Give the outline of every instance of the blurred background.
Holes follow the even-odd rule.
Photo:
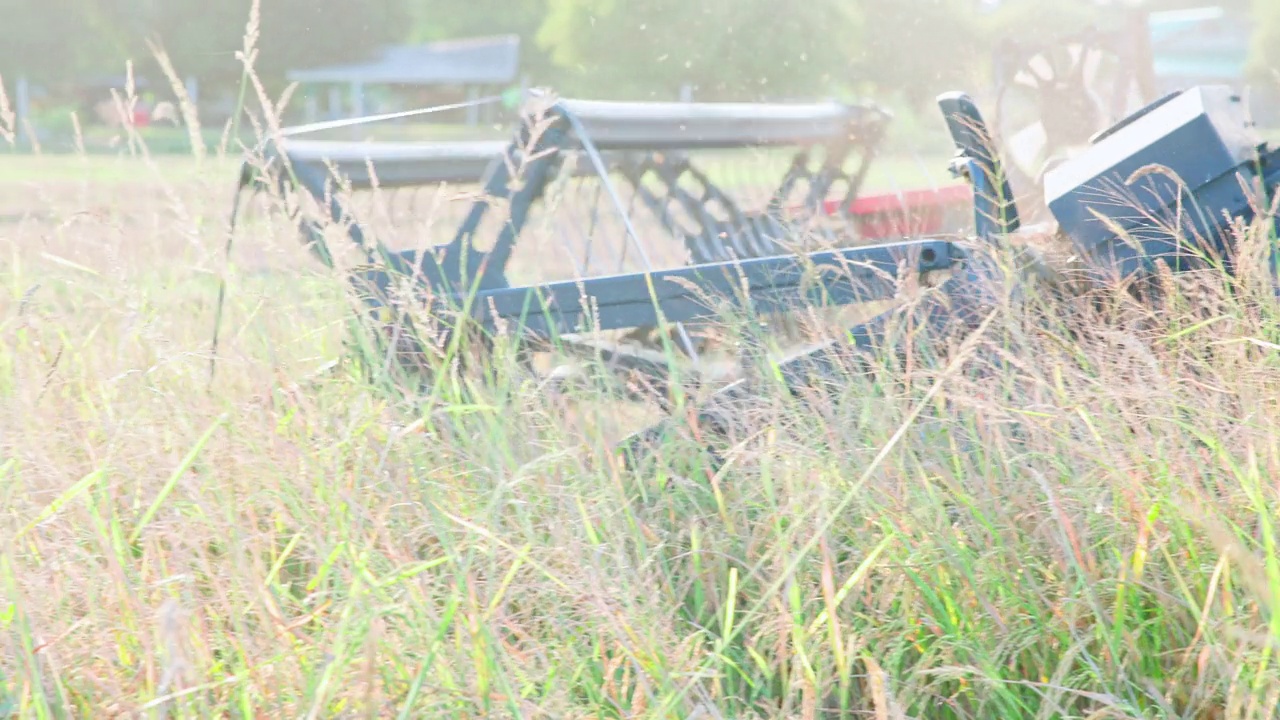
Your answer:
[[[261,0],[258,22],[251,28],[251,0],[0,0],[0,81],[13,138],[0,152],[121,151],[120,123],[130,117],[152,153],[189,153],[196,138],[212,147],[225,140],[241,98],[247,30],[254,34],[253,69],[274,99],[290,88],[283,121],[295,124],[500,96],[499,101],[397,124],[366,127],[358,132],[453,137],[499,132],[529,87],[546,87],[562,94],[616,99],[741,100],[872,99],[896,112],[895,132],[922,142],[921,134],[942,132],[931,105],[935,93],[961,88],[983,99],[997,89],[1002,55],[1011,42],[1034,45],[1089,28],[1119,33],[1121,46],[1148,48],[1145,64],[1159,88],[1214,81],[1250,88],[1261,124],[1280,126],[1272,99],[1280,82],[1280,3],[1275,0],[837,0],[699,0]],[[199,132],[183,127],[180,92],[198,109]],[[251,140],[251,122],[238,128]]]

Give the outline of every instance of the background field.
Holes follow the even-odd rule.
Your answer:
[[[1209,280],[1194,297],[1151,314],[1130,306],[1106,315],[1072,302],[1053,305],[1037,331],[1017,311],[996,319],[973,353],[1008,357],[999,373],[929,361],[850,378],[842,393],[809,405],[768,396],[724,469],[710,476],[689,441],[672,442],[658,466],[634,473],[612,462],[606,448],[648,410],[622,409],[588,392],[553,398],[516,376],[412,417],[331,363],[342,355],[342,279],[319,272],[285,223],[257,218],[223,259],[235,164],[223,160],[2,157],[0,161],[0,487],[4,544],[0,552],[0,712],[23,717],[473,717],[1274,718],[1280,698],[1276,478],[1280,469],[1279,340],[1269,293],[1248,283],[1230,300]],[[220,275],[229,286],[216,379],[209,385],[209,342]],[[919,184],[915,159],[889,160],[875,187]],[[1071,322],[1093,330],[1068,341]]]

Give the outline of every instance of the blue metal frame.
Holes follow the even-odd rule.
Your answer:
[[[785,312],[809,301],[836,306],[888,296],[904,261],[919,273],[951,267],[961,255],[948,241],[927,240],[791,256],[777,240],[785,238],[786,227],[778,216],[784,198],[802,179],[809,182],[806,205],[817,210],[835,181],[847,181],[846,201],[857,196],[889,116],[877,107],[860,106],[858,132],[867,137],[851,137],[852,127],[835,127],[825,118],[825,158],[817,173],[807,176],[808,155],[798,155],[761,216],[744,213],[725,194],[685,160],[627,156],[619,164],[643,201],[674,232],[660,199],[643,184],[644,174],[652,172],[665,184],[670,199],[683,204],[701,226],[697,236],[685,239],[695,262],[687,268],[512,288],[505,269],[530,212],[561,168],[567,148],[581,146],[622,217],[632,241],[644,250],[608,178],[609,168],[583,121],[562,101],[549,106],[547,122],[524,122],[485,182],[483,196],[475,201],[451,242],[427,252],[392,251],[371,239],[331,189],[329,172],[313,163],[293,163],[287,150],[270,143],[264,150],[281,191],[298,186],[323,204],[329,221],[342,225],[370,265],[350,278],[371,310],[390,306],[394,278],[412,277],[436,317],[456,319],[459,308],[490,332],[499,326],[539,338],[581,330],[589,317],[596,330],[652,327],[710,317],[722,302],[759,313]],[[490,251],[475,250],[475,235],[494,200],[502,200],[511,211]],[[311,249],[326,266],[333,263],[318,222],[303,218],[299,226]],[[609,149],[635,152],[647,145],[622,124]],[[677,139],[674,145],[689,147],[732,145],[730,133]],[[695,197],[677,185],[682,174],[688,174],[703,185],[702,197]],[[859,143],[864,151],[860,168],[850,175],[842,168]],[[708,202],[719,203],[732,217],[726,224],[704,211]],[[241,189],[258,179],[246,162]],[[513,182],[511,168],[520,168],[520,183]],[[405,329],[413,326],[406,314],[398,320]],[[712,242],[725,245],[716,252],[705,250]],[[694,293],[683,284],[691,282],[702,290]],[[777,133],[768,142],[787,144]]]
[[[564,161],[566,149],[584,145],[595,164],[594,171],[612,195],[614,189],[588,131],[564,100],[548,108],[549,123],[523,122],[485,184],[481,198],[476,199],[452,241],[425,254],[370,246],[369,238],[331,188],[330,172],[312,164],[292,162],[287,148],[270,142],[262,149],[282,193],[290,186],[301,188],[324,206],[329,221],[347,227],[347,234],[371,264],[383,266],[388,273],[413,276],[433,291],[452,294],[510,288],[506,267],[533,205],[540,200]],[[732,244],[744,234],[752,236],[741,245],[747,257],[785,254],[785,249],[772,238],[785,237],[786,228],[777,216],[783,198],[808,171],[801,162],[792,163],[763,216],[743,213],[724,192],[684,159],[662,159],[641,142],[622,139],[615,142],[624,155],[618,164],[642,201],[671,233],[677,233],[661,199],[641,182],[650,173],[663,183],[670,198],[686,208],[700,226],[693,237],[685,238],[695,265],[728,258],[724,251],[705,252],[707,244]],[[806,205],[815,210],[833,183],[841,178],[848,182],[847,201],[857,196],[874,156],[889,114],[875,106],[857,106],[866,115],[858,132],[866,134],[857,142],[836,133],[826,140],[826,158],[816,174],[809,176],[810,186]],[[475,235],[495,199],[505,201],[511,212],[489,252],[474,250]],[[328,266],[333,263],[316,221],[302,220],[301,231],[313,253]],[[695,197],[676,184],[686,174],[703,186],[703,197]],[[861,165],[852,175],[843,172],[843,165],[857,146],[863,149]],[[704,210],[709,202],[727,209],[733,218],[728,223],[719,222]],[[241,175],[241,189],[259,180],[247,161]],[[699,143],[696,138],[679,144],[713,148],[727,145],[721,138]],[[518,190],[512,190],[511,167],[522,168]]]
[[[884,299],[893,295],[896,276],[905,261],[918,273],[950,269],[964,258],[959,248],[949,240],[923,239],[903,242],[810,253],[803,256],[780,256],[698,265],[654,272],[616,275],[511,288],[494,289],[440,299],[437,313],[465,311],[490,331],[502,324],[513,331],[540,336],[654,326],[715,317],[720,302],[758,314],[785,312],[807,304],[844,305]],[[375,271],[362,275],[362,285],[386,294],[386,274]],[[378,302],[372,294],[368,302]]]

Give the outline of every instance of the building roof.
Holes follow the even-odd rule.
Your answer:
[[[519,73],[520,38],[515,34],[442,41],[415,45],[384,46],[370,61],[295,70],[288,72],[288,80],[303,83],[347,83],[425,85],[456,84],[501,84],[513,82]]]
[[[1220,6],[1210,6],[1185,10],[1152,13],[1150,19],[1151,40],[1154,66],[1157,76],[1184,78],[1233,78],[1242,75],[1248,56],[1250,28],[1247,18],[1226,13]]]

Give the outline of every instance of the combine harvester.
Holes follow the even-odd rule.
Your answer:
[[[698,356],[685,325],[721,318],[726,308],[753,317],[895,299],[905,280],[929,287],[921,321],[930,334],[966,334],[1018,291],[997,258],[1022,227],[998,153],[980,111],[966,94],[951,92],[937,101],[956,149],[951,171],[970,184],[972,233],[954,237],[925,232],[909,238],[863,245],[847,215],[866,169],[844,169],[856,139],[876,139],[884,116],[867,106],[811,105],[605,103],[547,99],[539,113],[530,113],[497,159],[461,145],[422,147],[416,162],[396,162],[405,155],[365,158],[390,169],[391,182],[419,183],[474,176],[483,165],[485,193],[474,201],[452,241],[430,253],[393,251],[366,231],[335,192],[326,160],[335,154],[285,142],[265,148],[268,174],[246,165],[241,187],[264,180],[284,189],[303,189],[327,217],[301,219],[304,236],[322,259],[331,263],[322,224],[338,223],[369,262],[351,274],[365,302],[359,317],[379,316],[383,351],[437,379],[439,366],[403,360],[459,343],[464,328],[480,332],[483,350],[498,336],[512,337],[523,350],[569,349],[602,359],[619,373],[646,377],[663,407],[672,408],[675,352],[657,358],[601,346],[588,338],[603,331],[660,328],[689,356]],[[1160,262],[1175,272],[1217,264],[1231,271],[1230,223],[1254,217],[1254,193],[1280,185],[1280,152],[1260,142],[1239,97],[1227,87],[1195,87],[1160,98],[1093,137],[1087,148],[1044,173],[1043,196],[1061,237],[1071,243],[1090,270],[1112,277],[1148,278]],[[619,221],[624,239],[644,267],[636,271],[527,284],[512,282],[508,262],[535,205],[548,198],[548,189],[565,177],[595,179]],[[763,207],[746,210],[693,165],[686,152],[773,145],[800,148],[777,190]],[[797,394],[839,380],[848,356],[887,350],[896,344],[896,311],[888,310],[831,340],[777,362],[773,373]],[[730,434],[740,402],[767,390],[750,376],[714,390],[689,413],[676,414],[628,439],[626,449],[634,458],[664,445],[667,434],[694,419],[702,436]],[[659,269],[648,258],[656,237],[640,233],[611,177],[622,176],[666,231],[686,247],[688,265]],[[485,250],[475,243],[481,220],[501,207],[507,211]],[[337,169],[354,185],[373,181],[351,157]],[[837,180],[847,183],[831,217],[829,196]],[[823,147],[823,162],[814,167],[808,147]],[[798,204],[788,200],[798,183],[806,187]],[[803,248],[808,236],[824,241],[826,248]],[[672,221],[674,205],[684,209],[686,223]]]

